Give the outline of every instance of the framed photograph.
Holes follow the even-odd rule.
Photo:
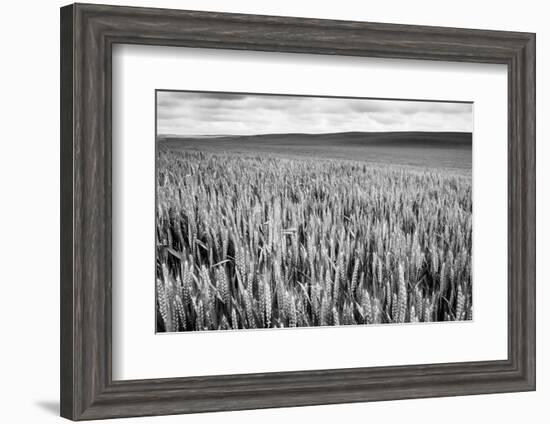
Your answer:
[[[61,8],[61,415],[78,420],[535,390],[535,34],[527,33],[78,4]]]

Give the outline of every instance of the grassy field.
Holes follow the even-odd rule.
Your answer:
[[[157,331],[184,331],[256,328],[468,320],[472,318],[471,248],[472,238],[471,135],[441,133],[427,137],[409,135],[410,143],[399,134],[384,139],[380,135],[361,142],[358,133],[349,133],[344,136],[325,135],[316,137],[307,135],[199,138],[179,140],[168,138],[159,140],[157,167]]]
[[[266,154],[279,157],[295,158],[299,157],[333,159],[349,159],[381,164],[396,165],[394,164],[441,169],[466,173],[471,173],[472,157],[472,133],[431,133],[421,132],[373,133],[349,132],[332,134],[271,134],[247,136],[224,136],[204,138],[194,138],[160,137],[159,143],[174,150],[195,151],[217,153],[222,152],[244,154]]]

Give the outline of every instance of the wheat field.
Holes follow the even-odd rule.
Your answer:
[[[471,175],[443,169],[380,165],[345,159],[338,160],[246,154],[170,150],[159,146],[157,161],[156,270],[157,332],[164,332],[398,323],[472,320],[472,192]]]

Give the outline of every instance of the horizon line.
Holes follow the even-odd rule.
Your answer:
[[[438,133],[472,134],[473,134],[473,131],[454,131],[448,130],[444,131],[438,130],[433,131],[423,130],[386,131],[361,131],[359,130],[355,131],[351,130],[349,131],[325,132],[313,133],[315,132],[291,132],[261,133],[247,134],[243,133],[237,134],[226,133],[196,134],[188,134],[166,133],[156,134],[156,137],[165,137],[169,136],[186,137],[227,137],[232,136],[249,137],[258,136],[281,135],[287,135],[291,134],[300,135],[325,135],[348,134],[356,133],[359,134],[380,134],[413,133],[429,133],[433,134]]]

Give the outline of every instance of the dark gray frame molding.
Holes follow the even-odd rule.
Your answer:
[[[535,390],[535,35],[531,33],[508,32],[265,16],[76,4],[61,9],[61,373],[61,416],[75,420],[265,408]],[[508,181],[508,291],[508,360],[401,366],[123,381],[113,381],[111,377],[111,224],[111,51],[115,43],[250,50],[506,64],[509,76]]]

